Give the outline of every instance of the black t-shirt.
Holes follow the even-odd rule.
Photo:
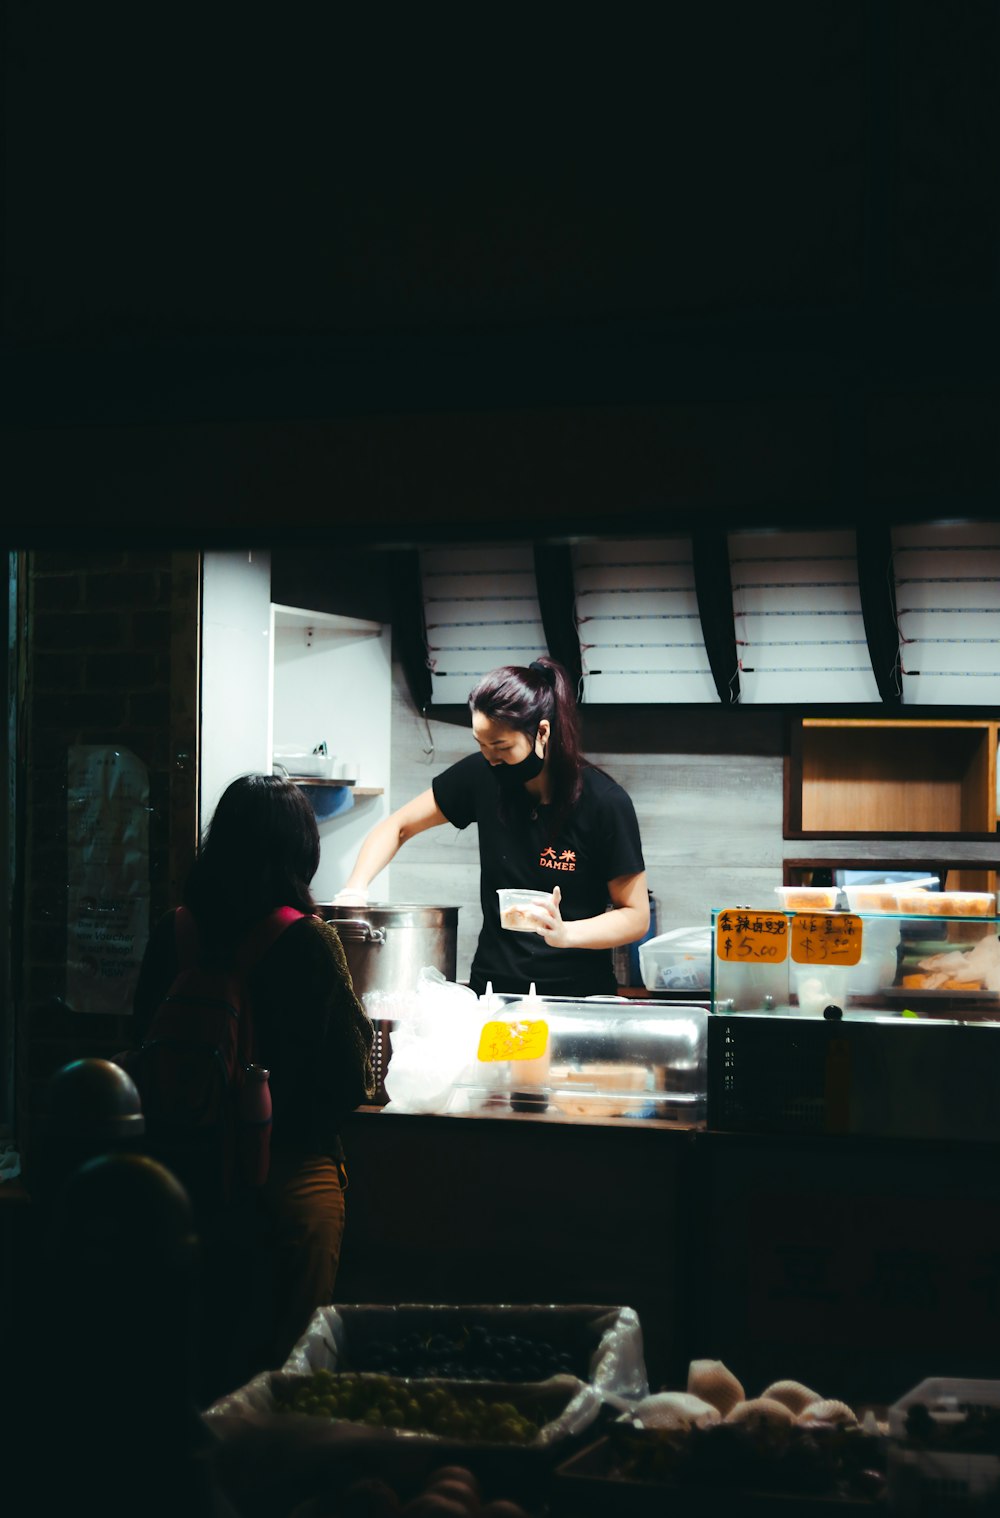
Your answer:
[[[644,871],[638,824],[630,797],[614,780],[596,767],[584,767],[582,795],[554,838],[550,836],[550,807],[537,805],[522,787],[502,806],[499,783],[490,764],[479,754],[471,754],[433,779],[435,801],[448,820],[459,829],[478,822],[483,924],[469,982],[481,994],[488,979],[497,992],[526,993],[534,980],[539,994],[578,996],[616,993],[611,950],[553,948],[537,933],[514,932],[500,927],[498,888],[516,888],[551,891],[557,883],[561,889],[560,913],[567,922],[602,915],[608,903],[607,881]]]

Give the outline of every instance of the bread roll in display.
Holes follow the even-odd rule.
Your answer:
[[[743,1424],[750,1428],[762,1426],[770,1427],[790,1426],[796,1422],[795,1416],[785,1404],[769,1398],[760,1397],[740,1402],[733,1407],[723,1420],[727,1424]]]
[[[831,1399],[821,1399],[810,1403],[798,1414],[797,1420],[800,1424],[811,1423],[856,1424],[858,1420],[852,1409],[842,1401]]]
[[[688,1376],[687,1391],[714,1406],[724,1418],[733,1407],[745,1400],[745,1390],[737,1378],[720,1360],[700,1359],[690,1361]]]
[[[821,1395],[811,1390],[798,1381],[787,1379],[774,1382],[761,1393],[762,1398],[775,1400],[787,1406],[793,1414],[799,1414],[811,1403],[822,1401]]]

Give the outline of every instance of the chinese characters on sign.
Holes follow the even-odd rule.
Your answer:
[[[543,1019],[523,1022],[489,1021],[482,1027],[478,1049],[478,1059],[483,1062],[497,1062],[511,1060],[523,1061],[538,1058],[544,1055],[548,1041],[548,1025]]]
[[[795,913],[791,925],[791,952],[793,961],[802,964],[834,964],[848,966],[856,965],[861,958],[863,934],[861,918],[853,914],[827,912],[821,913]]]
[[[763,962],[777,964],[786,960],[788,947],[788,921],[784,913],[763,911],[757,912],[742,908],[724,910],[718,915],[716,926],[716,953],[720,960],[746,963]]]

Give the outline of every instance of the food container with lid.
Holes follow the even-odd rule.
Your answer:
[[[899,911],[903,913],[932,916],[973,917],[988,917],[994,915],[997,899],[992,892],[976,892],[948,891],[936,892],[910,889],[899,894]]]
[[[775,887],[775,891],[781,900],[783,908],[787,911],[835,910],[838,902],[839,890],[838,886],[810,886],[795,885]]]
[[[511,931],[540,933],[542,928],[537,909],[538,905],[552,906],[553,900],[551,892],[524,889],[498,888],[500,926]]]
[[[866,914],[897,913],[899,909],[898,904],[900,891],[906,888],[897,884],[888,883],[846,885],[842,888],[847,899],[848,909],[851,913]]]

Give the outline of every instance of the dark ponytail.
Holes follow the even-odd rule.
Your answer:
[[[587,762],[580,753],[578,708],[570,678],[562,665],[547,657],[541,657],[528,666],[503,666],[491,671],[481,679],[469,696],[469,709],[523,733],[534,741],[541,721],[547,719],[551,725],[547,753],[552,792],[552,830],[555,835],[582,792],[582,770]]]

